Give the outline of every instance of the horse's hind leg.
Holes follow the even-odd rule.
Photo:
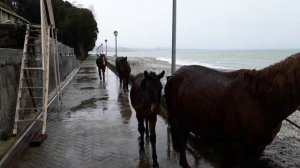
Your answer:
[[[138,130],[140,134],[140,144],[139,142],[140,148],[140,152],[143,152],[144,150],[144,130],[145,132],[144,123],[144,118],[138,115],[136,115],[138,122]]]
[[[156,117],[154,118],[149,121],[150,135],[150,140],[152,148],[152,153],[153,163],[153,167],[159,167],[159,165],[157,161],[156,146],[156,135],[155,131],[156,121],[157,120]]]
[[[122,86],[122,77],[120,76],[122,76],[120,71],[119,73],[118,71],[119,78],[120,86]]]
[[[190,166],[188,164],[186,156],[186,144],[188,139],[189,133],[188,131],[184,131],[183,134],[183,148],[181,148],[180,155],[180,165],[184,167],[185,168],[190,168]]]
[[[174,122],[174,124],[171,124],[171,134],[173,145],[175,151],[179,152],[180,156],[180,165],[184,168],[188,168],[190,167],[187,162],[186,155],[186,143],[188,138],[189,132],[185,130],[183,126],[179,125],[180,122]]]
[[[126,90],[129,91],[128,87],[129,83],[129,79],[127,79],[126,84]]]

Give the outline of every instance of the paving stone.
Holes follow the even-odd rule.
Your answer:
[[[48,138],[40,147],[30,148],[25,157],[21,158],[16,158],[16,162],[12,163],[12,168],[76,168],[127,168],[135,167],[146,168],[151,167],[152,162],[151,155],[151,144],[145,147],[145,156],[140,156],[139,151],[138,140],[139,134],[137,128],[137,123],[135,113],[131,108],[128,101],[128,93],[124,93],[119,87],[119,82],[111,70],[106,73],[107,77],[105,83],[99,80],[95,65],[95,57],[90,57],[84,64],[82,68],[63,93],[63,111],[58,114],[58,112],[49,113],[48,130]],[[168,142],[166,134],[167,127],[164,122],[159,116],[157,128],[157,149],[158,161],[162,167],[166,167],[179,168],[178,158],[168,157],[165,151],[174,152],[172,149],[168,149]],[[194,158],[189,157],[189,162]],[[96,73],[89,73],[92,71]]]

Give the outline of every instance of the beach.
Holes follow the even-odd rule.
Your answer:
[[[300,167],[300,129],[297,128],[289,123],[285,120],[284,120],[280,131],[274,141],[269,145],[267,147],[262,157],[264,159],[274,162],[275,167]],[[166,76],[171,75],[171,65],[167,61],[157,60],[156,58],[142,57],[127,57],[129,63],[131,67],[131,74],[134,75],[144,72],[145,70],[149,71],[153,71],[159,74],[163,70],[167,73],[162,80],[164,86],[166,82]],[[300,112],[296,111],[291,115],[287,118],[300,125]],[[115,57],[110,56],[106,59],[113,65],[115,65]],[[177,69],[181,66],[177,64],[176,69]]]
[[[154,58],[146,57],[127,57],[127,60],[131,68],[131,75],[135,76],[136,75],[145,71],[151,71],[156,73],[157,74],[161,73],[164,69],[165,73],[165,74],[161,81],[164,86],[166,83],[166,77],[171,75],[171,64],[170,64],[166,61],[158,60]],[[109,56],[108,55],[107,59],[111,64],[115,65],[115,57]],[[180,65],[177,65],[176,68],[177,69],[181,67]]]

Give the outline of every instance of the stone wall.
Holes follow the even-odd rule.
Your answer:
[[[7,131],[11,132],[13,126],[15,110],[18,89],[19,81],[20,69],[22,53],[22,50],[14,49],[0,48],[0,138],[3,131]],[[61,82],[77,67],[79,63],[76,59],[73,49],[59,42],[58,47],[60,73]],[[49,86],[49,91],[55,89],[55,85],[54,66],[54,62],[51,58],[50,61]]]

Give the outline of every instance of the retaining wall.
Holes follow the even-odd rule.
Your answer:
[[[7,131],[8,132],[12,132],[17,96],[19,81],[20,69],[22,54],[23,51],[18,49],[14,49],[0,48],[0,139],[3,131]],[[79,63],[76,59],[73,49],[59,42],[58,46],[59,62],[60,72],[60,76],[61,82],[77,67]],[[49,92],[55,88],[54,63],[53,59],[50,59],[49,88]]]

